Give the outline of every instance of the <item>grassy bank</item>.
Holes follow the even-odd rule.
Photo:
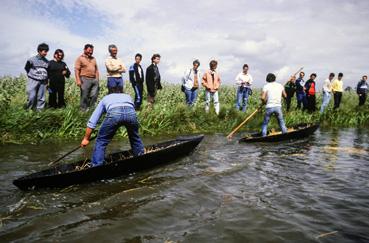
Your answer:
[[[92,111],[87,113],[80,113],[79,108],[79,90],[72,79],[67,81],[65,94],[67,106],[65,109],[47,109],[42,112],[27,111],[23,108],[26,101],[25,87],[26,83],[26,78],[22,76],[17,78],[11,77],[0,78],[0,121],[1,143],[9,143],[37,142],[51,138],[82,138],[86,123]],[[234,110],[235,87],[223,86],[219,92],[221,108],[219,116],[215,115],[213,108],[209,114],[204,113],[204,93],[200,90],[197,104],[189,109],[184,102],[184,96],[179,85],[165,84],[163,90],[158,92],[157,102],[152,110],[148,108],[145,100],[142,110],[137,114],[141,125],[140,132],[143,136],[149,136],[175,134],[208,133],[228,133],[259,105],[259,91],[255,91],[249,101],[247,114]],[[290,125],[302,122],[315,122],[320,120],[324,126],[345,127],[369,126],[369,119],[368,104],[361,108],[357,108],[358,99],[355,93],[346,92],[343,96],[342,107],[337,111],[332,111],[332,101],[326,113],[321,116],[317,113],[311,114],[295,110],[285,113],[286,124]],[[259,130],[263,116],[260,111],[242,130]],[[106,81],[101,81],[100,98],[107,93]],[[129,83],[125,87],[126,91],[133,96],[133,91]],[[126,136],[125,130],[120,128],[118,136]],[[278,127],[274,118],[269,127]],[[318,107],[321,103],[321,97],[318,97]],[[294,99],[292,106],[294,108],[296,104]]]

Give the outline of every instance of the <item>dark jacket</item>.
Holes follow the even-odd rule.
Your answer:
[[[134,63],[134,64],[130,66],[129,70],[129,74],[130,82],[134,85],[139,84],[143,84],[144,82],[144,73],[141,65]],[[139,67],[141,67],[141,78],[139,72],[139,71]]]
[[[61,85],[65,83],[65,77],[68,78],[69,78],[71,73],[65,62],[62,61],[58,62],[57,62],[53,60],[49,62],[49,65],[47,70],[48,72],[48,76],[51,84],[55,84],[56,85],[60,84]],[[64,76],[62,73],[65,69],[66,73]]]
[[[287,95],[292,96],[293,96],[296,90],[296,84],[294,82],[290,81],[288,81],[285,85],[284,87],[287,94]]]
[[[158,65],[152,64],[146,69],[146,80],[147,90],[148,94],[152,97],[155,97],[157,89],[162,89],[161,82],[160,84],[161,79],[159,70],[157,66]]]
[[[357,92],[357,94],[367,94],[368,92],[368,83],[364,80],[362,80],[358,82],[356,90]]]
[[[303,90],[305,82],[303,79],[299,78],[298,78],[295,83],[296,85],[296,93],[302,93],[304,92],[304,88]]]

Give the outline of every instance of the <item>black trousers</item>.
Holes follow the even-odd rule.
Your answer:
[[[64,98],[64,96],[65,82],[60,83],[56,83],[50,82],[49,87],[49,107],[56,108],[61,108],[66,106]]]
[[[286,108],[288,112],[290,109],[292,98],[294,97],[295,91],[290,91],[286,89],[286,92],[287,96],[285,102],[286,100]]]
[[[307,110],[311,112],[317,111],[316,110],[316,96],[314,95],[307,95]]]
[[[339,107],[341,102],[342,96],[342,92],[335,92],[334,95],[334,109],[340,108]]]
[[[367,98],[367,94],[365,93],[364,93],[360,95],[359,98],[359,106],[360,106],[364,105]]]

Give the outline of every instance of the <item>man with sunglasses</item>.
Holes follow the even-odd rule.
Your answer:
[[[49,62],[48,72],[49,80],[49,86],[48,90],[49,92],[49,107],[54,108],[61,108],[66,106],[64,98],[65,78],[69,78],[71,73],[68,67],[64,61],[63,63],[64,54],[63,50],[57,49],[54,53],[54,59]]]

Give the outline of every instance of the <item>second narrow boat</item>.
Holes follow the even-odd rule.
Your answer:
[[[266,137],[261,136],[261,133],[254,133],[244,137],[239,140],[239,142],[251,143],[252,142],[276,142],[285,140],[296,139],[306,137],[312,134],[319,128],[319,124],[308,124],[304,123],[306,124],[300,124],[296,125],[291,128],[289,128],[287,133],[283,134],[280,132],[269,132]]]

